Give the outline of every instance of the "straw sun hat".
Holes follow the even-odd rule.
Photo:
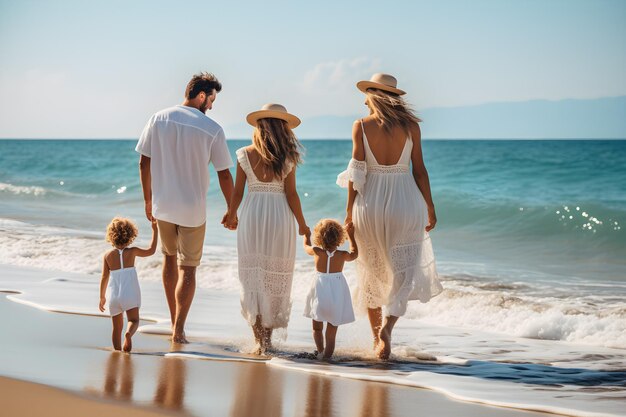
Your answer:
[[[287,122],[288,126],[292,129],[298,126],[301,122],[299,118],[287,112],[286,108],[280,104],[268,103],[263,106],[260,110],[249,113],[246,118],[247,122],[251,125],[255,127],[257,126],[257,120],[265,118],[275,118],[283,120]]]
[[[398,95],[403,95],[407,93],[402,90],[397,88],[397,80],[393,75],[381,73],[377,73],[373,75],[369,81],[359,81],[356,85],[359,90],[365,93],[367,92],[367,89],[373,88],[397,94]]]

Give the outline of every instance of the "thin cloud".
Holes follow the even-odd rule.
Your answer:
[[[305,73],[302,85],[303,92],[314,94],[322,94],[335,93],[353,88],[356,81],[363,79],[369,79],[372,73],[379,71],[380,67],[380,60],[376,58],[360,57],[349,59],[344,59],[337,61],[329,61],[320,63],[310,70]]]

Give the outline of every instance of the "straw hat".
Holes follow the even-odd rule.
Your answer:
[[[260,110],[249,113],[246,118],[247,122],[251,125],[255,127],[257,126],[257,120],[265,118],[275,118],[283,120],[287,122],[290,129],[292,129],[298,126],[301,122],[299,118],[287,112],[286,108],[280,104],[268,103],[263,106]]]
[[[369,81],[359,81],[356,85],[359,90],[366,93],[368,88],[373,88],[401,95],[407,94],[402,90],[397,88],[397,80],[393,75],[381,73],[377,73],[373,75]]]

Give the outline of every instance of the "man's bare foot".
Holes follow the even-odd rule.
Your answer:
[[[190,342],[186,339],[185,334],[184,332],[180,334],[173,334],[172,338],[172,342],[180,344],[187,344]]]
[[[384,326],[380,333],[380,342],[378,348],[378,352],[377,352],[379,359],[384,360],[388,360],[391,352],[391,338],[389,333]]]
[[[132,349],[132,340],[131,336],[129,332],[126,332],[125,334],[123,347],[123,351],[129,353]]]

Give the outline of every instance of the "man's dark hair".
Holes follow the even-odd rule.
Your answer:
[[[185,93],[185,97],[188,99],[195,99],[200,92],[204,92],[208,95],[211,95],[213,91],[220,92],[222,88],[222,86],[215,75],[211,73],[204,72],[194,75],[188,84]]]

